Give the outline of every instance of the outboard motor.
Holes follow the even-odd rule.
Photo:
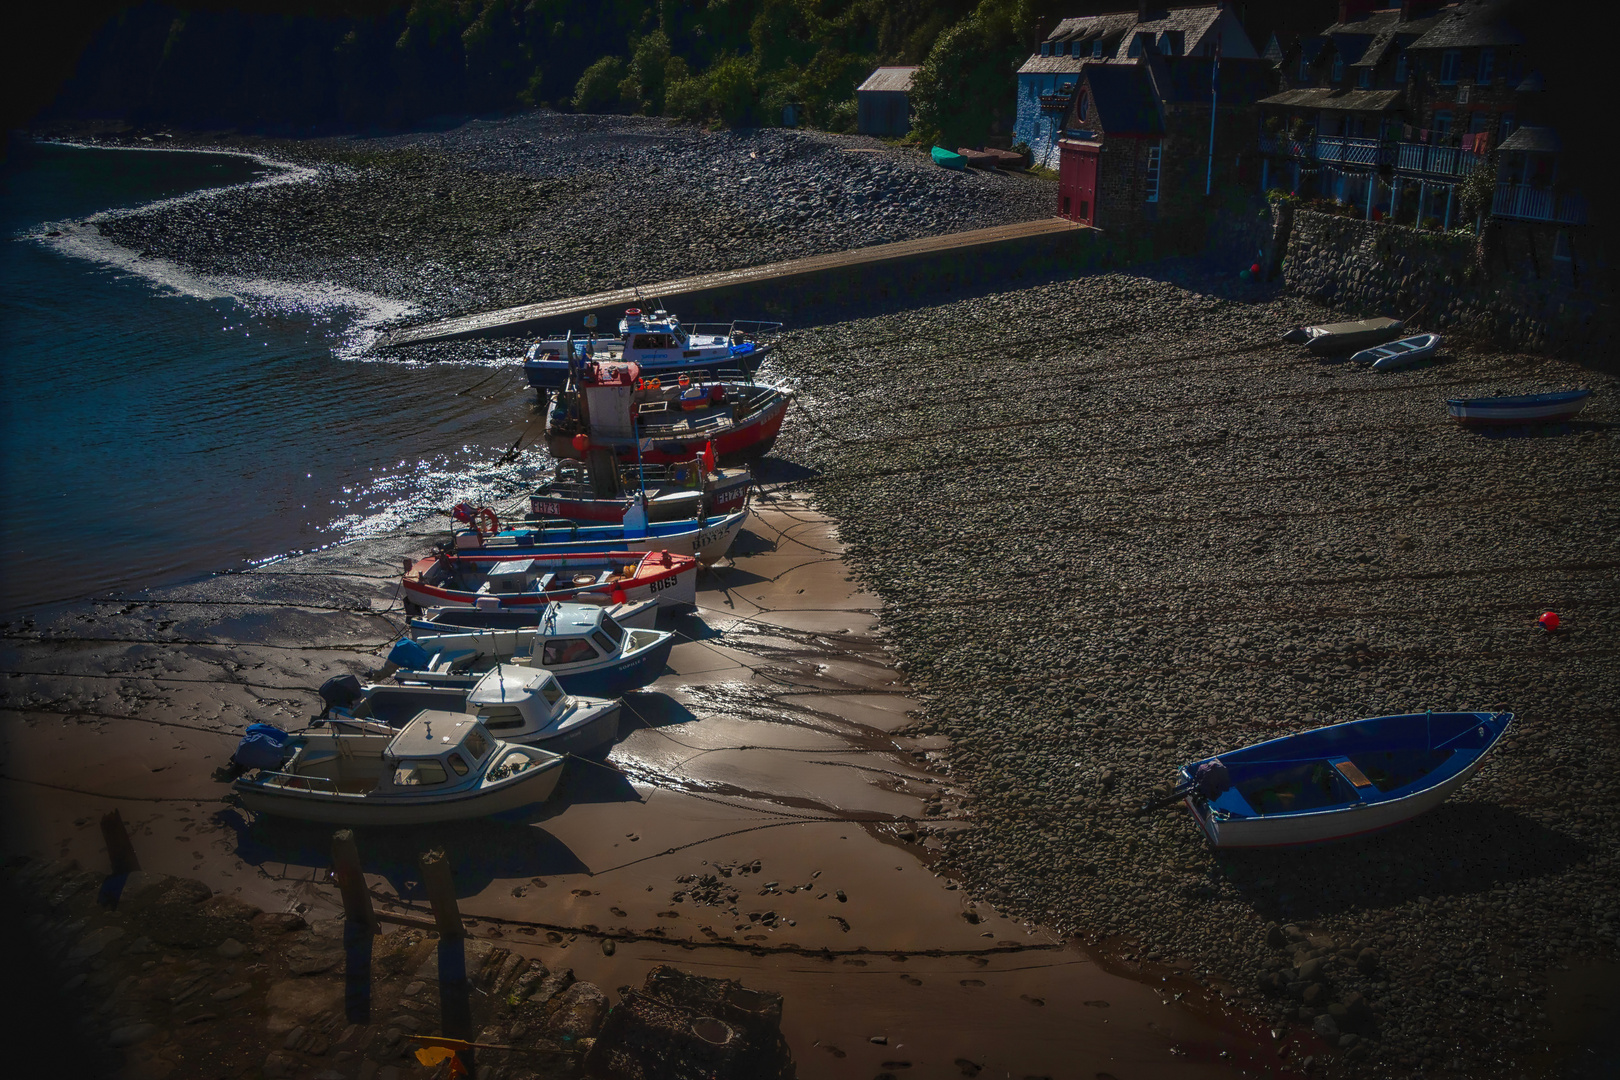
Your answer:
[[[1226,766],[1217,758],[1201,764],[1194,773],[1194,790],[1207,801],[1212,801],[1230,789],[1231,783],[1229,772]]]
[[[351,673],[332,677],[322,684],[318,692],[325,705],[318,719],[325,719],[334,707],[348,708],[364,699],[364,692],[358,678]]]

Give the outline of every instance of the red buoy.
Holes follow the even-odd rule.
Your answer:
[[[1558,630],[1560,623],[1560,618],[1555,612],[1547,611],[1540,616],[1538,621],[1545,631],[1552,633]]]
[[[627,594],[621,589],[614,589],[610,597],[612,603],[616,605],[626,603],[627,599]]]
[[[1251,264],[1250,270],[1251,274],[1258,275],[1261,269],[1259,263]]]
[[[589,449],[590,442],[588,436],[582,433],[575,435],[572,439],[572,444],[576,451],[583,453]]]

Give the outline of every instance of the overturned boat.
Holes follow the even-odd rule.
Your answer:
[[[1282,335],[1282,341],[1304,345],[1311,352],[1320,355],[1331,355],[1358,350],[1387,342],[1398,337],[1404,326],[1403,320],[1383,317],[1338,323],[1297,327]]]

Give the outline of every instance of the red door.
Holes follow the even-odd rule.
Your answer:
[[[1098,164],[1099,146],[1066,143],[1060,143],[1060,215],[1086,225],[1094,225],[1096,183]]]

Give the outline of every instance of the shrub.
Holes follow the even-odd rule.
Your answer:
[[[604,56],[591,64],[581,76],[576,85],[573,101],[574,108],[581,112],[597,112],[610,111],[619,107],[622,100],[621,86],[626,76],[626,65],[622,58],[615,56]]]

